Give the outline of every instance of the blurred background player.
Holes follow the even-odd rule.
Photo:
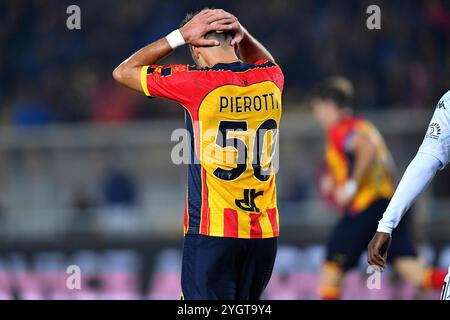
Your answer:
[[[281,96],[284,80],[282,72],[268,51],[243,28],[234,16],[222,10],[212,10],[206,9],[195,15],[188,15],[181,28],[142,49],[123,62],[114,72],[114,78],[120,83],[131,89],[142,92],[151,97],[163,97],[177,102],[185,108],[186,125],[190,134],[191,160],[189,166],[187,198],[185,212],[185,237],[182,267],[182,290],[185,299],[259,299],[271,276],[277,250],[278,222],[274,169],[268,156],[274,151],[281,113]],[[159,66],[154,64],[185,42],[189,44],[196,66],[180,65]],[[241,61],[235,54],[239,50]],[[215,152],[208,153],[211,146]]]
[[[344,78],[336,77],[329,79],[317,87],[312,96],[311,102],[315,116],[326,132],[326,148],[325,152],[326,172],[321,182],[322,193],[330,195],[342,213],[342,217],[332,232],[327,245],[327,256],[322,269],[319,286],[322,299],[339,299],[342,281],[346,272],[356,266],[370,238],[370,231],[375,232],[378,221],[386,208],[394,191],[393,180],[394,164],[390,153],[386,146],[383,138],[373,124],[352,114],[354,90],[351,82]],[[418,258],[409,237],[406,224],[402,223],[392,243],[392,259],[395,270],[401,277],[419,287],[441,287],[435,279],[445,276],[444,272],[426,268]]]
[[[401,219],[422,191],[426,188],[433,178],[438,170],[443,170],[448,163],[450,158],[450,90],[439,100],[434,114],[429,125],[428,130],[415,158],[411,161],[400,182],[390,203],[379,222],[377,232],[368,247],[368,260],[370,264],[384,268],[392,232],[401,223]],[[438,277],[435,281],[442,286],[443,283],[443,277]],[[398,236],[396,232],[394,239]]]

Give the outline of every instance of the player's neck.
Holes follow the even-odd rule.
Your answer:
[[[219,54],[214,56],[209,59],[208,64],[209,67],[212,67],[217,64],[222,63],[228,63],[236,61],[240,60],[239,59],[236,54],[235,52],[223,52]]]

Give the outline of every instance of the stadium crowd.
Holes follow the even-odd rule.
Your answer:
[[[181,113],[178,108],[148,108],[148,101],[115,85],[110,75],[113,67],[130,53],[130,48],[138,48],[155,39],[164,36],[177,26],[187,12],[211,3],[207,1],[145,0],[119,1],[76,1],[81,9],[82,30],[67,30],[66,25],[68,1],[17,0],[1,2],[0,10],[0,123],[22,126],[60,122],[120,122],[170,116]],[[214,1],[214,7],[221,7],[234,13],[248,29],[267,45],[282,66],[286,77],[285,104],[288,109],[298,104],[311,85],[329,75],[341,74],[349,77],[356,86],[358,108],[430,107],[450,86],[450,3],[444,0],[418,1],[400,0],[376,1],[381,8],[382,19],[381,30],[367,30],[366,25],[368,1],[353,0],[344,2],[327,0],[235,1]],[[190,63],[186,48],[176,51],[167,62]],[[154,101],[159,105],[166,102]]]

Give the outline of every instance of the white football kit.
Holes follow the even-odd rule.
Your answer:
[[[381,232],[390,233],[396,228],[403,216],[418,196],[430,182],[438,170],[442,170],[450,160],[450,90],[441,99],[437,105],[423,142],[419,149],[417,154],[409,165],[402,178],[394,194],[388,207],[379,223],[377,231]]]

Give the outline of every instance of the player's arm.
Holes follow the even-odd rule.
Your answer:
[[[235,31],[235,35],[231,41],[231,45],[237,45],[240,56],[243,61],[252,64],[258,61],[263,60],[267,60],[276,63],[273,57],[267,49],[257,40],[251,35],[247,29],[242,26],[238,21],[233,24],[233,30]]]
[[[429,184],[438,170],[442,167],[442,163],[435,157],[425,153],[419,152],[411,162],[404,174],[400,182],[388,207],[379,223],[377,231],[385,233],[391,233],[397,226],[403,216],[420,194]]]
[[[377,232],[368,246],[368,262],[372,265],[384,267],[391,236],[390,235],[400,222],[404,215],[416,199],[432,180],[437,171],[444,168],[450,159],[450,92],[448,92],[439,102],[430,124],[428,131],[420,148],[418,153],[409,165],[402,178],[387,209],[379,223]]]
[[[383,246],[387,246],[392,231],[400,222],[404,215],[417,198],[428,185],[431,181],[438,170],[442,167],[442,163],[434,156],[424,153],[419,152],[409,165],[402,178],[397,188],[391,201],[382,218],[379,222],[377,232],[368,247],[368,262],[372,265],[376,265],[383,268],[386,262],[387,247],[382,250]]]
[[[156,41],[139,50],[120,64],[113,72],[113,78],[119,83],[128,88],[141,92],[143,91],[141,84],[141,71],[144,66],[153,65],[163,58],[171,53],[176,47],[187,43],[196,46],[210,46],[219,45],[218,41],[212,39],[208,40],[202,36],[211,31],[229,31],[237,26],[233,25],[237,20],[234,16],[220,9],[211,10],[209,9],[202,11],[194,17],[185,25],[181,28],[173,32],[166,37]]]
[[[152,43],[141,49],[120,64],[113,72],[113,78],[122,85],[130,89],[141,92],[143,91],[141,83],[141,71],[143,66],[156,64],[161,59],[169,54],[173,51],[166,38],[162,38]]]
[[[367,133],[357,132],[353,138],[351,148],[354,152],[355,158],[355,162],[353,170],[350,174],[350,177],[344,186],[336,191],[336,201],[340,204],[346,206],[354,196],[363,178],[368,172],[376,157],[377,147],[375,143]]]
[[[353,143],[353,147],[355,155],[355,164],[354,169],[351,176],[351,180],[355,181],[357,185],[359,185],[369,170],[373,163],[376,157],[377,151],[377,147],[375,143],[370,136],[364,133],[358,133],[355,137]]]

